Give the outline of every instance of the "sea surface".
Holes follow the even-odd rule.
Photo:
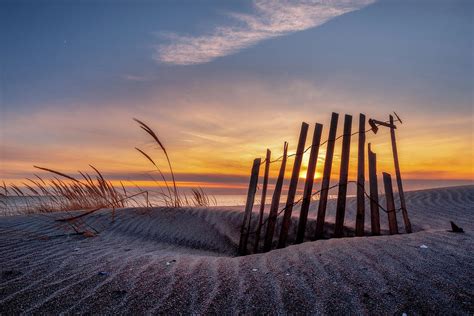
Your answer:
[[[5,197],[0,196],[0,216],[5,215],[12,215],[32,212],[30,211],[40,204],[47,205],[52,199],[48,197],[40,197],[36,196],[24,197],[13,196]],[[467,185],[473,185],[474,181],[470,180],[404,180],[404,191],[410,191],[434,188]],[[247,196],[246,194],[213,194],[209,192],[210,206],[240,206],[245,205]],[[128,206],[132,207],[146,204],[144,198],[136,197],[134,202],[130,202]],[[153,206],[166,206],[160,199],[151,197],[149,201]],[[351,197],[355,196],[355,185],[348,186],[347,197]],[[338,188],[330,189],[329,195],[329,199],[333,199],[337,198]],[[255,204],[260,204],[262,194],[258,191],[255,200]],[[271,190],[269,190],[266,200],[267,205],[271,203]],[[280,199],[280,203],[285,203],[287,197],[284,192]],[[300,187],[295,200],[301,198],[302,189]],[[379,182],[379,193],[383,195],[383,185]],[[318,200],[319,196],[317,194],[313,196],[313,200]],[[319,183],[315,183],[315,190],[319,188]],[[396,184],[395,180],[393,184],[396,193]]]

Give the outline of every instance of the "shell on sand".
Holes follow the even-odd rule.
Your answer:
[[[241,208],[175,209],[158,208],[148,211],[132,209],[117,210],[113,223],[107,210],[87,217],[88,224],[99,229],[100,233],[90,238],[64,234],[64,230],[56,224],[53,217],[64,217],[60,214],[0,217],[0,314],[40,313],[227,313],[398,314],[406,313],[447,314],[468,314],[474,312],[474,266],[473,227],[474,186],[406,192],[406,198],[414,233],[388,236],[386,214],[381,212],[383,236],[333,239],[308,242],[263,254],[236,257],[242,214]],[[355,199],[348,199],[345,234],[352,234],[355,223]],[[308,237],[314,227],[317,202],[313,202],[309,214]],[[327,229],[331,230],[335,206],[333,200],[328,207]],[[465,233],[449,233],[451,220],[464,229]],[[290,234],[294,238],[297,218],[293,217]],[[370,216],[366,216],[366,233],[370,227]],[[403,233],[402,219],[399,215],[399,228]],[[253,216],[252,228],[257,223]]]

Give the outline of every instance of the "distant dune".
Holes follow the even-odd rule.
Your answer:
[[[174,209],[160,208],[150,210],[130,209],[117,210],[114,223],[110,211],[102,211],[87,218],[87,224],[101,232],[97,236],[89,238],[68,234],[53,218],[69,217],[69,213],[0,217],[0,314],[35,313],[186,313],[302,313],[325,314],[473,314],[474,310],[474,245],[473,241],[474,219],[474,186],[406,192],[407,203],[414,234],[404,234],[402,217],[398,215],[400,235],[388,236],[386,214],[381,212],[383,236],[318,240],[260,254],[236,257],[243,208]],[[348,203],[345,225],[347,235],[351,235],[355,218],[355,199],[351,198]],[[334,219],[335,201],[331,200],[328,209],[328,236]],[[313,230],[317,201],[311,207],[308,237]],[[450,219],[462,227],[466,233],[450,233]],[[366,233],[370,228],[370,216],[366,216]],[[296,220],[294,216],[290,241],[293,237]]]

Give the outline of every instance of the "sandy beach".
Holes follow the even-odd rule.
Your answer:
[[[291,246],[266,253],[236,257],[243,207],[227,208],[159,208],[150,210],[130,209],[118,210],[112,222],[111,212],[105,210],[87,217],[87,223],[100,232],[94,238],[70,234],[53,219],[67,217],[69,213],[0,217],[0,314],[114,313],[164,313],[228,314],[245,313],[364,314],[402,315],[423,314],[474,314],[474,246],[472,232],[474,228],[474,186],[406,192],[407,204],[414,232],[405,235],[400,213],[397,218],[401,234],[389,237],[386,213],[381,213],[383,236],[360,237],[320,240]],[[352,235],[355,216],[355,199],[351,198],[348,203],[345,225],[347,235]],[[335,201],[331,200],[328,209],[327,235],[331,235],[331,225],[334,221]],[[317,202],[312,202],[308,236],[314,231]],[[464,229],[465,233],[450,233],[450,219]],[[294,238],[298,208],[294,213],[290,242]],[[365,230],[369,235],[370,219],[366,216]],[[253,227],[257,221],[254,212]]]
[[[206,1],[127,0],[0,0],[1,51],[0,56],[0,316],[30,315],[474,315],[474,49],[474,0],[284,0]]]

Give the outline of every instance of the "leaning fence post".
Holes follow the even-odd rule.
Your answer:
[[[376,169],[376,155],[371,149],[371,145],[369,142],[368,147],[368,152],[369,174],[370,198],[371,222],[371,229],[372,235],[380,235],[380,223],[379,208],[378,189]]]
[[[284,176],[286,166],[287,156],[288,143],[286,141],[284,144],[284,152],[278,178],[275,187],[273,195],[272,200],[270,211],[267,224],[267,228],[264,243],[264,251],[269,251],[271,249],[275,227],[278,215],[278,211]]]
[[[336,215],[334,237],[343,237],[343,230],[345,213],[346,201],[347,189],[348,173],[349,163],[350,149],[351,135],[352,115],[345,115],[344,124],[344,129],[342,146],[342,150],[340,170],[339,186],[336,211]]]
[[[332,165],[337,127],[338,118],[338,114],[333,112],[331,118],[330,129],[328,138],[327,142],[327,146],[326,155],[321,188],[316,227],[315,238],[316,239],[323,237],[328,194],[330,182],[330,177]]]
[[[289,228],[291,223],[291,218],[299,176],[302,160],[305,148],[305,144],[309,125],[303,121],[301,128],[297,149],[295,156],[292,174],[289,186],[287,198],[279,239],[278,244],[278,248],[282,248],[286,246]]]
[[[399,193],[401,208],[404,221],[405,229],[407,233],[411,233],[412,231],[410,220],[409,220],[406,206],[403,188],[399,164],[397,147],[396,142],[395,134],[395,130],[392,126],[390,129],[392,148],[393,155],[396,175],[397,184]],[[394,120],[392,115],[389,116],[390,121],[390,125],[394,126]]]
[[[323,125],[317,123],[315,126],[308,165],[304,190],[303,197],[298,225],[296,243],[302,243],[304,239],[308,213],[312,195],[312,191],[318,156]]]
[[[366,118],[364,114],[360,114],[359,118],[358,153],[358,162],[357,185],[357,204],[356,227],[355,232],[356,236],[364,236],[365,212],[365,143],[366,139],[365,134],[365,126]]]
[[[385,192],[387,208],[389,224],[389,228],[390,234],[398,234],[398,227],[397,223],[395,206],[393,194],[392,182],[390,174],[387,173],[383,173],[383,177]]]
[[[257,187],[259,170],[261,161],[262,159],[258,158],[254,160],[250,179],[246,205],[245,210],[243,223],[241,228],[241,232],[239,244],[239,255],[245,255],[247,251],[247,243],[249,234],[251,218],[252,211],[254,203],[255,195]]]
[[[267,190],[268,183],[269,171],[271,155],[271,150],[267,149],[265,161],[265,167],[263,183],[261,199],[259,216],[257,229],[256,232],[254,248],[254,252],[255,254],[258,250],[262,225],[263,221],[264,210],[265,206]]]

